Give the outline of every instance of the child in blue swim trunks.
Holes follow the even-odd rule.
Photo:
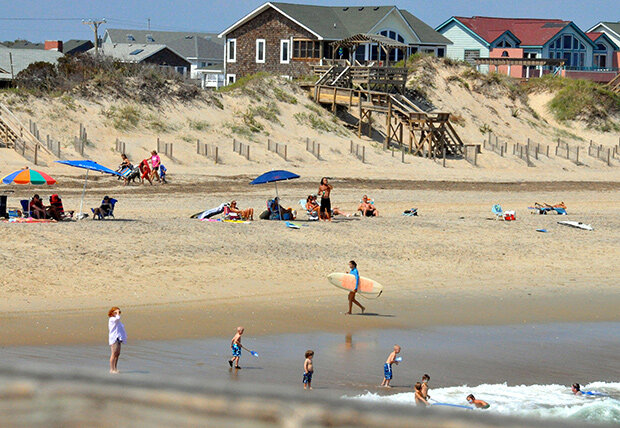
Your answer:
[[[401,349],[399,345],[394,345],[393,351],[389,355],[384,366],[384,377],[383,381],[381,385],[382,387],[391,388],[390,383],[393,376],[392,369],[392,364],[400,364],[396,360],[396,356],[400,353]]]
[[[244,328],[240,326],[241,327],[237,327],[237,331],[231,341],[232,358],[228,361],[231,368],[234,366],[235,369],[240,369],[239,362],[241,355],[241,350],[243,347],[241,343],[241,337],[244,332]]]
[[[313,365],[313,361],[314,351],[310,350],[305,352],[304,371],[303,378],[304,390],[308,389],[312,391],[312,385],[311,387],[313,373],[314,371]]]

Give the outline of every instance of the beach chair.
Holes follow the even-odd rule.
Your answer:
[[[317,212],[315,211],[311,211],[307,210],[306,205],[306,199],[299,199],[299,204],[306,213],[309,221],[317,221],[319,220],[319,216]]]
[[[33,217],[30,211],[30,201],[28,200],[20,200],[20,202],[22,209],[22,216],[25,218]]]
[[[503,217],[504,213],[500,204],[495,204],[492,208],[492,212],[495,216],[495,220],[501,220],[505,219]]]
[[[241,217],[237,213],[230,211],[230,207],[227,203],[224,207],[223,215],[225,220],[241,220]]]
[[[110,198],[109,201],[111,207],[108,211],[103,213],[104,214],[97,214],[97,218],[101,220],[105,219],[106,217],[110,217],[115,218],[114,215],[114,211],[115,205],[118,201],[114,198]],[[94,210],[92,207],[91,210],[94,216]],[[103,205],[103,201],[102,199],[102,203]]]

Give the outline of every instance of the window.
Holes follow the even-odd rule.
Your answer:
[[[227,62],[236,62],[236,39],[229,39],[227,45]]]
[[[146,39],[148,43],[152,43],[155,42],[155,41],[152,35],[148,34],[150,35],[146,35]]]
[[[265,44],[265,39],[257,39],[256,42],[256,62],[259,63],[265,63],[265,48],[266,42]]]
[[[503,51],[501,55],[503,57],[509,57],[509,53],[507,51]]]
[[[570,67],[584,67],[585,63],[586,47],[582,42],[573,35],[565,34],[560,36],[549,45],[549,58],[564,59],[565,61],[565,66]]]
[[[497,46],[500,47],[507,48],[511,48],[513,47],[511,43],[509,41],[503,40],[500,42],[499,42]]]
[[[293,40],[293,59],[316,59],[320,58],[320,50],[321,42],[317,41],[305,40]]]
[[[200,62],[199,67],[202,68],[206,67],[207,65],[207,63],[205,62]]]
[[[480,58],[480,50],[471,50],[465,49],[464,52],[464,60],[468,62],[472,65],[476,65],[475,62],[475,58]]]
[[[186,67],[180,66],[176,66],[175,69],[176,72],[182,75],[185,75],[186,71]]]
[[[382,30],[379,34],[402,43],[404,43],[404,37],[397,32],[393,30]],[[390,52],[390,58],[389,56],[390,61],[397,61],[403,58],[403,52],[399,49],[392,49]],[[381,49],[379,53],[379,60],[385,60],[385,52]],[[377,59],[376,57],[372,59]]]
[[[235,83],[236,79],[236,75],[234,74],[227,74],[226,79],[227,84],[230,84]]]
[[[605,51],[607,50],[604,44],[599,43],[597,44],[596,45],[595,50],[600,51]]]
[[[129,55],[137,55],[145,50],[143,49],[137,49],[129,53]]]
[[[290,60],[290,40],[281,40],[280,45],[280,63],[288,64]]]
[[[445,49],[443,48],[437,48],[437,57],[442,58],[445,56]]]

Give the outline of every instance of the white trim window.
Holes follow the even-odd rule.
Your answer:
[[[280,41],[280,63],[284,64],[288,64],[290,61],[291,53],[290,46],[291,48],[291,43],[289,39],[285,39]]]
[[[226,84],[232,84],[236,82],[236,74],[227,74],[226,77]]]
[[[232,63],[236,62],[237,45],[236,40],[237,39],[228,39],[227,42],[227,62]]]
[[[266,49],[266,44],[265,39],[257,39],[256,42],[256,63],[265,63]]]

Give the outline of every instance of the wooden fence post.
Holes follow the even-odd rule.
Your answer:
[[[577,145],[576,161],[576,163],[579,163],[579,157],[580,147],[578,146]],[[568,150],[567,151],[568,153]]]
[[[37,165],[38,163],[38,151],[39,145],[40,144],[36,143],[34,149],[34,164]]]
[[[444,144],[442,147],[442,159],[443,157],[442,163],[442,165],[445,169],[446,165],[446,148]],[[464,149],[467,150],[467,148]],[[467,153],[466,154],[467,156]]]

